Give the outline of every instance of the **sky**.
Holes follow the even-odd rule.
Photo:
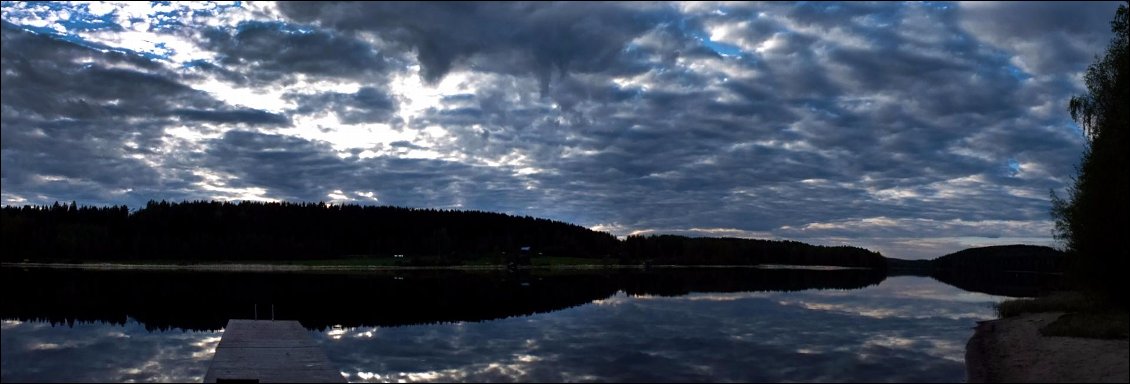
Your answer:
[[[1084,93],[1083,72],[1111,39],[1109,23],[1119,2],[1008,3],[921,3],[537,2],[525,3],[19,2],[3,1],[0,200],[5,206],[59,202],[140,207],[150,200],[302,201],[490,211],[565,221],[620,236],[658,233],[794,240],[823,245],[856,244],[898,258],[932,258],[973,246],[1019,243],[1053,245],[1050,190],[1064,196],[1084,148],[1083,133],[1066,112],[1069,97]]]

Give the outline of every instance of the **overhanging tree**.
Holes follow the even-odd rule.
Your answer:
[[[1084,79],[1088,93],[1071,98],[1068,108],[1073,119],[1083,127],[1087,141],[1078,173],[1065,201],[1053,193],[1053,215],[1056,220],[1056,234],[1072,257],[1072,275],[1083,287],[1126,303],[1127,295],[1121,283],[1127,276],[1127,261],[1130,257],[1130,187],[1130,152],[1126,136],[1130,130],[1130,83],[1130,55],[1128,51],[1130,28],[1127,5],[1121,5],[1110,25],[1114,35],[1105,54],[1089,66]]]

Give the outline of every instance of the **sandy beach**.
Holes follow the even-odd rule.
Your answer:
[[[979,322],[973,337],[969,340],[966,350],[967,381],[972,383],[993,382],[1097,382],[1126,383],[1130,378],[1129,361],[1130,341],[1041,336],[1039,328],[1056,320],[1062,313],[1027,314],[1010,318]]]

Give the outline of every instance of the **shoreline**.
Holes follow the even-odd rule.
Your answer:
[[[1040,328],[1058,319],[1063,312],[1030,313],[1008,318],[978,322],[973,335],[966,345],[965,363],[968,383],[1017,382],[1101,382],[1126,383],[1130,377],[1129,363],[1130,340],[1109,340],[1072,337],[1044,336],[1039,333]]]
[[[225,264],[219,263],[197,264],[129,264],[108,262],[104,263],[44,263],[25,262],[21,263],[0,263],[1,268],[42,268],[65,269],[106,270],[200,271],[243,272],[369,271],[409,271],[440,270],[463,271],[504,271],[509,269],[506,265],[421,266],[312,265],[279,264],[261,263],[239,263]],[[653,265],[649,266],[639,265],[611,265],[594,264],[590,265],[567,265],[519,266],[519,270],[604,270],[627,269],[687,269],[726,268],[787,269],[822,270],[864,270],[869,268],[855,267],[788,265]]]

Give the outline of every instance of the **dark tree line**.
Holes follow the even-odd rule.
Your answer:
[[[1130,143],[1130,35],[1130,12],[1126,5],[1121,5],[1111,23],[1111,29],[1114,35],[1105,55],[1091,64],[1084,77],[1088,93],[1070,99],[1069,110],[1072,118],[1082,126],[1086,134],[1087,144],[1073,184],[1065,201],[1053,193],[1053,214],[1056,220],[1057,237],[1063,240],[1071,260],[1071,276],[1082,287],[1126,304],[1129,297],[1121,283],[1125,278],[1130,257],[1130,244],[1126,239],[1126,232],[1130,225]]]
[[[1064,252],[1045,246],[1023,245],[1002,245],[967,249],[940,257],[930,261],[929,275],[942,282],[966,290],[998,295],[1017,297],[1042,296],[1065,288],[1062,274],[1066,270],[1067,258]]]
[[[126,207],[79,207],[72,205],[8,207],[1,209],[5,260],[42,260],[65,261],[121,260],[231,261],[252,260],[302,260],[355,257],[389,257],[405,255],[412,260],[427,260],[432,263],[455,264],[465,260],[497,255],[529,247],[547,255],[600,257],[616,247],[617,239],[611,235],[556,221],[486,212],[419,209],[382,206],[330,205],[322,203],[226,202],[192,202],[174,203],[152,201],[132,214]]]
[[[1001,245],[966,249],[937,258],[932,261],[934,267],[940,269],[966,271],[974,269],[998,271],[1010,271],[1044,273],[1062,273],[1065,269],[1064,265],[1066,261],[1064,253],[1051,247],[1030,245]]]
[[[697,238],[669,235],[655,236],[628,236],[622,245],[626,255],[633,260],[642,260],[656,264],[739,265],[770,264],[801,265],[817,265],[885,268],[886,264],[885,258],[876,252],[857,247],[845,246],[824,246],[812,245],[794,241],[782,241],[729,238]]]
[[[284,261],[353,258],[394,258],[402,254],[407,265],[457,265],[478,259],[503,265],[517,254],[590,258],[597,264],[627,264],[734,265],[771,264],[857,266],[884,268],[884,260],[880,254],[860,248],[815,246],[797,242],[722,238],[691,238],[679,236],[631,236],[622,242],[613,235],[562,222],[490,212],[419,209],[383,206],[329,205],[323,203],[207,202],[202,201],[175,203],[152,201],[134,213],[124,206],[90,207],[57,203],[51,206],[3,207],[0,211],[4,261],[175,261],[179,262]]]
[[[116,259],[126,258],[123,252],[129,244],[132,232],[129,209],[125,206],[96,207],[80,206],[73,202],[68,206],[57,202],[51,206],[4,207],[0,212],[0,242],[4,243],[0,258],[5,261],[34,260],[77,260],[112,257]]]

